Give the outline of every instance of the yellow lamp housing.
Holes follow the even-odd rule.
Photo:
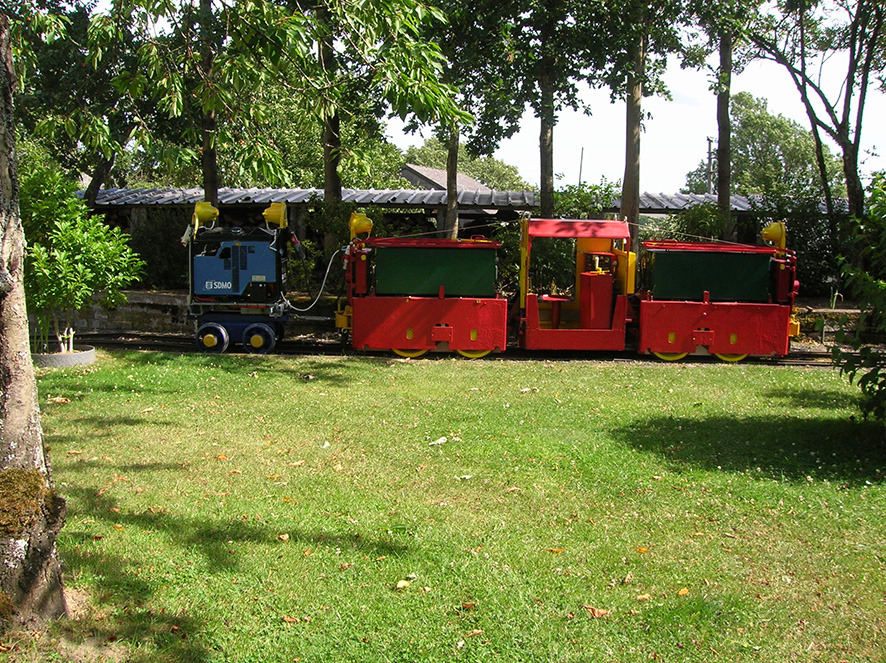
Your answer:
[[[267,223],[276,225],[281,229],[287,227],[287,215],[286,204],[283,202],[276,202],[271,204],[261,213]]]
[[[194,212],[192,218],[192,223],[195,231],[202,225],[206,225],[217,220],[220,211],[207,201],[200,201],[195,204]]]
[[[776,222],[772,223],[762,230],[761,235],[764,241],[770,242],[778,248],[781,249],[786,249],[786,225],[782,222]]]
[[[349,220],[350,238],[351,240],[355,239],[357,235],[364,234],[368,236],[371,232],[373,227],[373,222],[363,213],[353,212]]]

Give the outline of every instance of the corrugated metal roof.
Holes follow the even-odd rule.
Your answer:
[[[100,189],[95,203],[98,210],[123,207],[164,205],[189,206],[203,199],[203,188],[159,189],[112,189]],[[400,208],[445,207],[447,200],[446,191],[397,189],[393,190],[356,190],[344,189],[342,200],[364,206],[376,206]],[[324,193],[321,189],[221,188],[219,192],[219,204],[224,205],[268,204],[272,202],[285,202],[290,205],[311,205],[315,199],[323,200]],[[529,210],[536,206],[536,194],[529,191],[512,192],[459,190],[458,200],[461,208]]]
[[[103,189],[99,191],[96,204],[97,210],[161,205],[190,206],[203,199],[203,188],[166,188],[162,189]],[[447,193],[443,190],[410,189],[362,190],[343,189],[343,200],[362,206],[377,206],[391,208],[438,208],[447,205]],[[218,201],[223,205],[266,205],[272,202],[283,202],[295,206],[310,206],[315,199],[323,200],[324,191],[316,188],[303,189],[249,188],[220,188]],[[530,210],[538,205],[538,197],[533,191],[459,190],[458,199],[460,209],[497,210]],[[717,204],[716,194],[660,194],[645,193],[640,196],[640,213],[645,214],[670,214],[702,203]],[[732,211],[740,213],[754,211],[753,199],[745,196],[731,196]],[[616,198],[602,211],[618,214],[620,206],[620,198]]]
[[[664,214],[680,211],[699,204],[717,204],[717,194],[686,194],[682,193],[672,194],[658,193],[660,194],[645,193],[640,195],[640,212],[644,214]],[[748,212],[751,208],[750,199],[745,196],[730,196],[731,209],[736,212]],[[608,211],[619,211],[621,198],[616,198]]]

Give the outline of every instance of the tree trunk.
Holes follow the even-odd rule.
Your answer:
[[[645,72],[647,45],[647,37],[644,35],[638,40],[633,58],[634,64],[627,81],[625,170],[623,180],[620,216],[629,223],[631,236],[631,250],[639,254],[640,240],[639,233],[640,159],[643,83]]]
[[[542,218],[554,218],[554,197],[553,148],[553,124],[542,116],[540,124],[540,136],[539,140],[540,150],[540,214]]]
[[[90,209],[94,208],[99,190],[106,180],[112,168],[115,161],[115,154],[108,158],[100,158],[99,163],[95,166],[90,183],[85,192],[84,197],[84,201]]]
[[[554,175],[553,134],[555,119],[555,97],[553,75],[554,64],[553,59],[554,55],[549,52],[553,49],[553,34],[555,29],[553,25],[545,25],[542,29],[542,51],[539,80],[540,98],[540,130],[539,139],[540,161],[540,214],[542,218],[552,218],[554,214]]]
[[[848,212],[850,217],[861,219],[865,218],[865,194],[864,187],[859,176],[858,167],[858,152],[856,144],[847,139],[847,143],[842,146],[842,155],[844,174],[846,181],[848,204]]]
[[[719,34],[720,40],[719,48],[720,62],[717,102],[718,140],[717,154],[718,166],[718,187],[718,207],[723,220],[726,221],[722,239],[737,241],[737,228],[732,218],[731,201],[731,122],[729,110],[730,104],[733,45],[732,33],[725,29]]]
[[[342,184],[339,172],[341,160],[340,118],[336,110],[330,115],[324,119],[322,136],[324,153],[324,200],[331,203],[342,202]]]
[[[13,71],[8,17],[0,12],[0,506],[3,516],[0,523],[0,629],[13,623],[32,627],[65,613],[60,566],[55,547],[56,536],[64,521],[64,501],[52,493],[50,465],[44,449],[35,376],[30,354],[23,279],[25,240],[18,207],[18,184],[15,159],[15,130],[13,114]]]
[[[201,122],[202,144],[202,161],[204,200],[217,207],[218,201],[219,178],[215,135],[217,127],[216,111],[203,109]],[[211,0],[200,0],[201,73],[205,85],[212,86],[214,62],[212,26],[212,11]]]
[[[204,200],[217,207],[218,202],[219,178],[217,160],[217,151],[215,143],[216,115],[214,111],[203,112],[202,123],[202,160]]]
[[[459,226],[458,221],[458,188],[457,184],[458,166],[459,132],[458,126],[450,128],[448,139],[447,168],[447,204],[445,221],[440,233],[442,237],[454,239],[458,237]]]

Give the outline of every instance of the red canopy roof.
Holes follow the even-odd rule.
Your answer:
[[[579,220],[557,219],[529,219],[528,232],[530,237],[552,237],[569,238],[574,237],[612,239],[629,239],[630,235],[628,224],[622,221],[606,220]]]

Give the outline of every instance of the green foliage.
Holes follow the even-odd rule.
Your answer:
[[[782,115],[774,115],[769,112],[766,99],[757,98],[746,92],[739,92],[732,97],[730,107],[732,130],[731,144],[732,192],[737,195],[800,200],[810,198],[823,199],[823,192],[816,160],[814,139],[812,133],[793,120]],[[824,145],[826,165],[831,178],[830,186],[835,196],[845,196],[845,185],[842,180],[842,161]],[[686,193],[707,193],[707,164],[703,160],[696,169],[687,175]],[[714,190],[716,194],[716,164],[714,164]]]
[[[592,184],[584,181],[578,185],[567,185],[554,192],[555,217],[569,219],[597,219],[602,218],[602,210],[611,206],[619,194],[621,186],[619,182],[610,182],[603,178],[599,184]]]
[[[650,230],[651,234],[657,238],[668,238],[683,241],[710,241],[720,237],[727,226],[727,222],[716,203],[702,203],[687,208],[656,223],[654,229]]]
[[[207,117],[214,114],[213,141],[220,155],[219,164],[222,183],[292,183],[292,171],[265,126],[279,118],[278,109],[294,97],[287,114],[300,111],[317,124],[337,113],[344,120],[367,113],[376,119],[382,111],[382,99],[400,116],[413,115],[425,122],[446,119],[466,121],[469,117],[454,104],[454,89],[440,81],[443,59],[437,46],[418,38],[423,22],[441,20],[441,12],[413,0],[325,3],[308,11],[264,0],[228,6],[211,3],[211,16],[202,11],[195,0],[174,5],[144,0],[126,0],[93,17],[89,31],[92,64],[115,66],[115,90],[132,101],[148,97],[167,118],[162,122],[142,113],[132,135],[135,142],[150,155],[158,139],[169,137],[163,127],[177,127],[180,131],[173,144],[191,146],[190,156],[195,158]],[[135,64],[118,58],[130,33],[139,45]],[[336,40],[335,63],[328,63],[318,56],[317,44]],[[370,159],[353,159],[366,167]],[[355,145],[352,156],[364,151]]]
[[[76,184],[66,179],[59,168],[51,163],[33,163],[31,169],[21,172],[21,217],[29,245],[25,267],[25,286],[28,308],[37,318],[37,351],[47,351],[50,326],[54,329],[61,351],[73,351],[74,339],[73,323],[76,312],[92,302],[95,296],[100,304],[111,307],[126,301],[122,290],[137,278],[144,265],[128,246],[128,241],[119,228],[109,228],[97,217],[91,216],[85,205],[72,194]]]
[[[846,283],[862,310],[854,332],[842,331],[838,334],[837,340],[850,346],[856,353],[845,352],[838,346],[831,349],[841,372],[860,387],[863,398],[860,405],[864,416],[886,423],[886,353],[879,347],[865,344],[863,334],[865,330],[871,330],[880,335],[886,334],[886,174],[880,173],[875,176],[870,189],[868,203],[868,219],[857,222],[855,239],[860,248],[861,265],[842,259],[841,264]]]

